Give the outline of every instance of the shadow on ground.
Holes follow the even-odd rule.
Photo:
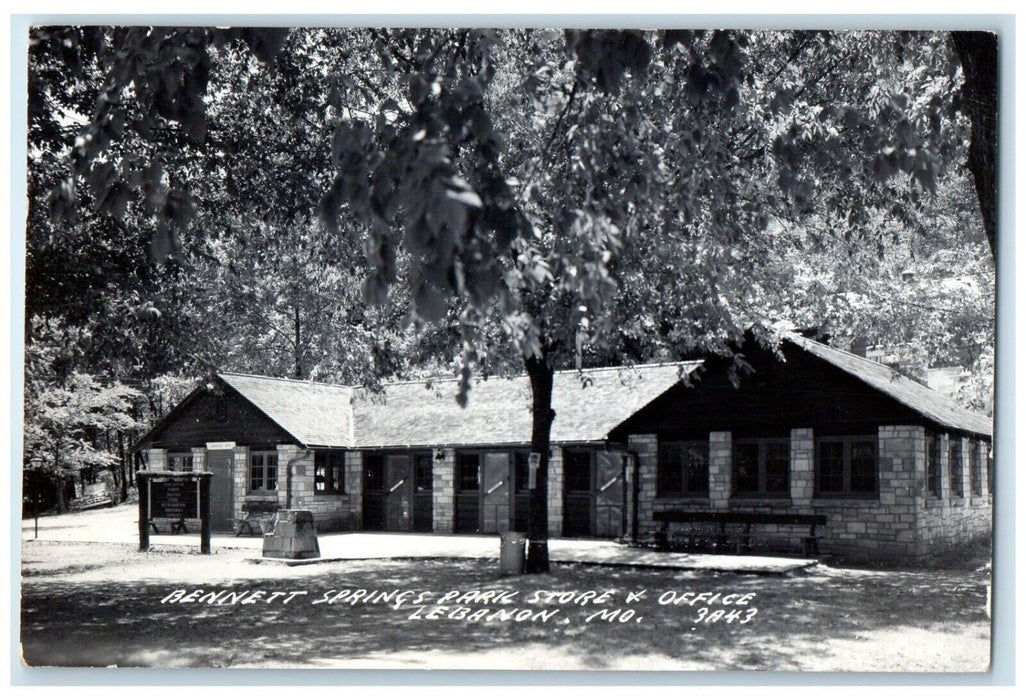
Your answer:
[[[351,562],[308,578],[226,581],[219,586],[197,585],[207,591],[308,591],[288,602],[221,605],[160,603],[172,590],[192,585],[111,580],[103,583],[60,580],[61,567],[41,568],[28,562],[24,577],[21,620],[23,660],[30,665],[204,667],[257,666],[361,666],[436,664],[449,668],[476,667],[475,657],[492,658],[508,653],[511,667],[518,667],[517,654],[524,652],[523,668],[594,668],[625,667],[730,670],[801,670],[809,668],[809,660],[831,654],[837,641],[850,641],[893,629],[911,628],[939,632],[985,631],[988,571],[857,571],[818,567],[805,574],[782,577],[564,565],[545,575],[500,578],[494,561]],[[480,610],[559,610],[545,621],[430,619],[409,601],[397,610],[388,604],[315,604],[328,590],[430,591],[435,602],[450,590],[520,591],[509,604],[448,604],[468,609],[465,618]],[[612,591],[608,604],[589,605],[531,602],[535,591]],[[661,604],[688,592],[754,594],[745,605]],[[643,599],[627,604],[626,593],[644,591]],[[602,609],[616,619],[587,618]]]

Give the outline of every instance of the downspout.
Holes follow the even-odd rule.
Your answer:
[[[312,449],[306,448],[303,454],[296,456],[288,461],[286,469],[286,510],[291,510],[292,506],[293,488],[292,489],[293,475],[293,467],[299,461],[308,457],[312,454]]]
[[[640,495],[639,482],[639,467],[640,461],[638,453],[633,450],[627,450],[626,455],[627,463],[625,471],[627,477],[629,489],[629,496],[631,508],[629,531],[629,539],[631,543],[636,543],[638,539],[639,517],[639,499]]]

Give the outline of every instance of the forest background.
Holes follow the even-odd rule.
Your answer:
[[[280,30],[48,27],[30,34],[25,319],[25,495],[63,509],[71,482],[110,477],[121,499],[129,497],[132,442],[182,397],[218,369],[378,387],[386,380],[456,374],[472,406],[474,377],[528,372],[540,387],[553,370],[726,354],[745,372],[736,344],[747,331],[771,346],[788,328],[821,328],[839,347],[883,346],[898,369],[921,377],[928,367],[958,366],[968,373],[957,400],[977,410],[992,411],[994,353],[995,143],[996,47],[975,33],[514,30]],[[536,410],[536,428],[552,418]]]

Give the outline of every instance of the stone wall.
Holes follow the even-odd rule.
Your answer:
[[[151,471],[167,471],[167,449],[151,448],[146,450],[146,470]]]
[[[970,495],[969,455],[963,454],[965,498],[951,497],[946,448],[941,447],[942,499],[931,497],[926,490],[926,436],[923,426],[879,426],[877,435],[878,459],[878,495],[870,498],[815,498],[815,433],[810,427],[790,430],[791,458],[791,498],[731,498],[732,435],[728,432],[712,432],[709,438],[709,497],[658,496],[656,492],[658,445],[655,435],[630,435],[629,447],[637,453],[641,468],[639,505],[639,538],[651,538],[659,527],[652,517],[655,510],[728,510],[749,512],[823,514],[829,523],[816,529],[821,553],[855,561],[883,560],[900,561],[915,560],[943,548],[988,533],[991,527],[991,497],[987,492],[986,444],[977,444],[981,467],[982,495]],[[799,551],[807,528],[800,526],[754,525],[755,540],[773,549]],[[691,536],[711,535],[714,525],[674,525],[688,530]],[[961,437],[964,452],[969,449],[969,441]]]
[[[247,498],[249,482],[249,451],[247,447],[241,446],[236,446],[233,451],[234,453],[233,484],[234,488],[233,493],[233,514],[236,519],[240,517]]]
[[[278,445],[279,472],[278,489],[281,508],[288,508],[287,487],[289,464],[292,464],[292,509],[312,511],[316,528],[320,532],[355,530],[359,528],[360,498],[360,464],[354,469],[351,458],[352,452],[345,452],[344,481],[345,493],[339,494],[316,493],[314,489],[315,481],[315,451],[302,449],[294,445]]]
[[[926,555],[992,533],[992,496],[988,491],[987,456],[989,445],[986,441],[975,441],[946,434],[941,436],[940,462],[941,494],[939,498],[929,493],[924,484],[918,510],[919,532],[919,554]],[[954,495],[950,481],[948,446],[952,440],[958,440],[962,453],[963,477],[963,497]],[[970,476],[969,449],[976,449],[981,470],[981,493],[973,494]]]
[[[878,494],[877,498],[819,498],[812,501],[815,511],[828,516],[828,525],[823,529],[822,552],[854,561],[914,559],[917,553],[916,514],[917,472],[922,469],[925,475],[925,433],[921,426],[880,426],[877,433]]]
[[[638,477],[637,490],[638,494],[637,513],[639,537],[644,537],[645,533],[651,534],[654,530],[654,522],[652,516],[656,500],[657,456],[657,435],[645,434],[628,436],[628,450],[635,455],[638,465],[637,473]],[[661,498],[658,505],[664,505]]]

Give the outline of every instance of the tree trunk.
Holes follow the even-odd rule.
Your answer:
[[[301,356],[301,329],[300,312],[298,307],[294,307],[294,360],[295,364],[294,369],[296,379],[303,379],[303,370]]]
[[[123,431],[117,430],[119,461],[119,473],[120,477],[119,486],[119,503],[124,503],[128,498],[127,482],[129,477],[128,460],[128,456],[125,449]]]
[[[549,458],[551,428],[555,415],[552,406],[553,370],[544,358],[531,357],[524,361],[531,384],[532,396],[532,428],[531,451],[540,455],[540,463],[536,475],[535,486],[530,492],[529,501],[528,546],[525,570],[528,574],[549,572],[547,473]]]
[[[995,33],[980,31],[954,31],[951,36],[963,69],[964,81],[959,98],[959,108],[971,121],[971,139],[968,156],[968,167],[973,176],[986,234],[992,254],[996,257],[997,213],[997,183],[998,161],[997,136],[999,75],[998,70],[998,39]]]
[[[55,446],[54,451],[54,460],[55,476],[57,485],[58,505],[58,513],[63,514],[67,510],[64,491],[64,484],[60,469],[59,456],[59,446]]]

